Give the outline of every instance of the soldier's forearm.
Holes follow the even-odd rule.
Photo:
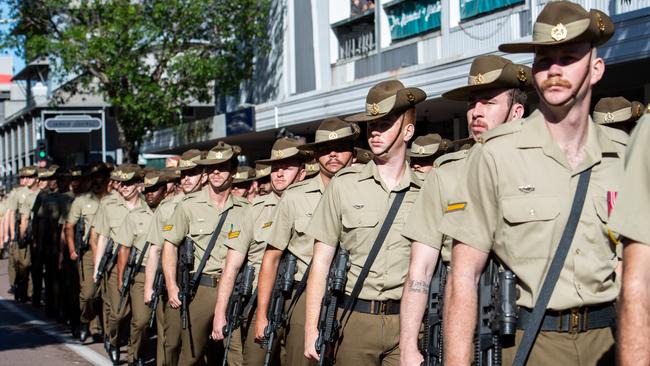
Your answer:
[[[121,245],[118,252],[117,267],[118,286],[122,286],[124,271],[127,265],[128,259],[132,248]]]
[[[619,312],[620,318],[619,325],[618,352],[619,364],[623,366],[636,365],[650,365],[650,289],[648,285],[650,281],[650,270],[646,267],[650,257],[650,246],[638,243],[627,243],[624,251],[625,262],[623,268],[624,278],[621,296],[621,308]]]
[[[65,239],[67,246],[69,252],[72,253],[75,251],[74,236],[74,228],[72,224],[66,222],[64,230],[65,235]]]
[[[108,240],[105,236],[100,236],[97,241],[97,245],[96,249],[98,249],[92,253],[94,253],[94,267],[96,271],[98,267],[105,250],[108,244]]]
[[[149,252],[147,260],[145,264],[145,289],[152,289],[153,287],[154,280],[157,269],[160,256],[161,248],[155,245],[150,244],[149,248]]]
[[[314,252],[310,271],[307,283],[306,298],[305,330],[315,331],[318,327],[318,322],[320,314],[320,308],[323,296],[325,292],[328,272],[335,253],[335,248],[330,247],[322,243],[316,242],[314,248]]]
[[[277,275],[277,271],[282,254],[282,251],[274,249],[267,249],[264,254],[263,260],[258,278],[258,285],[257,310],[258,317],[268,317],[267,312],[275,280]]]
[[[168,242],[165,242],[163,247],[162,258],[162,262],[163,272],[167,289],[170,290],[175,287],[177,287],[176,279],[177,275],[176,270],[177,262],[178,260],[177,247],[172,244]]]
[[[96,231],[92,228],[90,229],[89,244],[93,253],[98,253],[99,236]]]
[[[419,334],[423,318],[427,305],[429,282],[424,276],[420,275],[421,278],[413,277],[409,275],[406,279],[401,300],[400,323],[400,349],[416,349]]]

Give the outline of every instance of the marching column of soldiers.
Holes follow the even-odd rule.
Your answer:
[[[116,166],[100,163],[72,169],[26,167],[20,170],[20,185],[0,201],[3,256],[8,255],[10,290],[18,301],[45,307],[46,314],[68,323],[80,342],[102,342],[113,364],[142,365],[155,354],[157,365],[552,365],[650,365],[650,270],[649,192],[650,160],[645,148],[650,138],[650,124],[643,104],[616,97],[601,99],[589,115],[593,86],[602,78],[606,68],[596,49],[614,34],[614,24],[606,14],[565,1],[549,2],[537,17],[531,42],[500,45],[502,52],[535,54],[532,69],[499,56],[479,56],[472,62],[466,85],[442,94],[445,99],[467,102],[468,139],[452,141],[435,134],[415,137],[416,105],[426,99],[425,91],[394,80],[382,81],[368,91],[364,111],[345,118],[333,117],[322,120],[311,144],[285,137],[275,141],[267,159],[258,160],[255,167],[238,166],[241,148],[220,141],[208,151],[192,149],[183,153],[175,166],[157,170],[130,164]],[[368,151],[357,141],[363,126],[367,130]],[[147,348],[154,331],[156,352]],[[540,100],[534,111],[528,97]]]

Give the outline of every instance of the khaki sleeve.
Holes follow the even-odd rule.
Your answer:
[[[468,157],[467,168],[460,180],[461,184],[454,197],[458,197],[458,202],[449,202],[439,231],[459,241],[484,252],[488,252],[492,249],[494,235],[496,228],[498,209],[498,201],[496,196],[497,188],[496,164],[493,157],[485,147],[475,151]]]
[[[122,224],[116,231],[113,237],[113,241],[116,243],[126,247],[132,247],[133,245],[135,235],[134,234],[134,221],[132,215],[128,214],[125,218]]]
[[[15,191],[12,191],[9,196],[6,207],[7,207],[7,210],[12,211],[16,211],[18,207],[18,204],[17,195]]]
[[[610,228],[616,232],[633,241],[650,245],[650,190],[647,186],[650,182],[650,156],[647,150],[647,144],[650,139],[650,118],[645,118],[639,121],[628,146],[625,168],[625,174],[621,190],[618,194],[613,213],[609,223]]]
[[[66,222],[70,224],[75,225],[81,217],[82,215],[82,208],[83,204],[79,198],[76,198],[72,203],[66,219]]]
[[[32,199],[32,197],[27,197],[23,202],[19,204],[19,208],[18,209],[20,214],[23,215],[29,215],[31,212],[35,200]]]
[[[281,250],[285,250],[287,247],[291,238],[294,220],[290,201],[285,195],[279,202],[276,211],[272,227],[272,231],[270,237],[269,244],[275,248]]]
[[[91,226],[95,228],[96,233],[103,236],[108,237],[110,233],[110,226],[108,222],[108,216],[106,210],[106,205],[100,205],[95,216],[94,215],[93,221]]]
[[[247,255],[250,245],[253,240],[253,224],[255,221],[253,207],[247,206],[242,214],[245,219],[241,222],[241,226],[239,232],[236,227],[229,229],[225,243],[225,246],[242,254]]]
[[[146,240],[153,245],[157,246],[162,247],[164,243],[164,239],[162,233],[163,233],[162,212],[161,210],[158,210],[154,213],[147,236]]]
[[[177,205],[171,218],[163,227],[163,239],[177,246],[181,245],[184,239],[189,232],[189,219],[186,212],[186,205],[182,202]]]
[[[308,225],[306,230],[306,234],[327,245],[334,247],[338,247],[342,228],[340,206],[340,181],[340,176],[330,182],[318,204]]]
[[[412,241],[416,241],[436,249],[440,249],[442,245],[443,236],[438,229],[446,206],[442,200],[440,189],[440,182],[438,178],[438,169],[434,169],[430,174],[428,174],[415,202],[408,215],[402,235]]]

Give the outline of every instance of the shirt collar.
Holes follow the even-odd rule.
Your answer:
[[[377,166],[374,161],[369,161],[360,172],[358,180],[361,181],[366,179],[373,178],[376,182],[380,184],[385,191],[389,191],[379,173]],[[408,188],[413,184],[419,187],[420,185],[420,181],[415,174],[409,167],[406,161],[404,167],[404,172],[400,181],[398,185],[394,187],[392,191],[400,191]]]

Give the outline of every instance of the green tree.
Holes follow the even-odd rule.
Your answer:
[[[17,48],[27,61],[40,57],[48,57],[54,74],[73,79],[65,84],[72,91],[82,89],[100,93],[113,107],[117,121],[120,143],[128,159],[133,160],[139,144],[148,130],[170,125],[176,120],[181,108],[193,100],[208,103],[212,101],[214,89],[221,95],[236,95],[242,82],[251,78],[255,54],[264,51],[266,42],[265,23],[270,0],[22,0],[6,0],[10,11],[9,16],[17,20],[2,37],[0,44],[1,48]]]

